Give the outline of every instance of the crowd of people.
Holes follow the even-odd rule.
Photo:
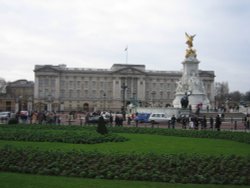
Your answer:
[[[79,124],[81,125],[93,123],[97,123],[99,117],[102,116],[106,124],[112,126],[133,126],[138,127],[141,123],[138,121],[136,119],[138,113],[127,114],[123,114],[120,112],[113,113],[111,112],[105,112],[81,113],[72,112],[66,113],[46,112],[48,111],[40,112],[34,111],[30,113],[27,111],[20,111],[14,115],[18,123],[27,124],[58,124],[56,125],[64,124],[68,125],[75,124]],[[243,124],[245,129],[248,130],[250,129],[250,116],[249,114],[242,118],[242,122],[239,121],[239,118],[235,120],[232,116],[230,123],[227,117],[227,121],[226,122],[224,113],[216,115],[216,117],[203,115],[198,116],[196,115],[188,115],[181,117],[182,118],[173,116],[169,122],[163,127],[170,128],[176,128],[176,127],[184,129],[205,130],[207,129],[220,131],[221,129],[222,122],[229,123],[233,126],[230,128],[236,130],[240,127],[238,126]],[[91,118],[95,117],[96,121],[91,122]],[[144,126],[146,126],[144,122]]]
[[[215,118],[211,116],[210,116],[208,120],[205,114],[204,116],[200,117],[196,116],[187,117],[183,117],[180,121],[181,124],[183,129],[188,129],[186,128],[198,130],[199,129],[203,130],[208,129],[213,130],[215,129],[219,131],[221,130],[222,118],[220,115],[217,115]]]
[[[55,112],[49,112],[45,111],[43,112],[39,112],[33,111],[35,112],[28,113],[28,111],[19,111],[19,112],[15,114],[17,115],[15,116],[16,120],[20,123],[27,124],[60,124],[61,122],[61,116]]]

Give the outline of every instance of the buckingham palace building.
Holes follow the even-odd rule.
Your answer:
[[[179,81],[182,75],[182,71],[167,71],[147,70],[145,65],[139,64],[114,64],[110,69],[70,68],[63,64],[58,65],[36,65],[34,71],[35,75],[34,98],[34,110],[41,111],[45,110],[52,111],[82,111],[86,112],[88,111],[105,110],[118,111],[130,104],[142,107],[164,107],[171,106],[174,98],[177,85],[177,81]],[[214,99],[214,80],[215,76],[214,71],[205,71],[199,70],[199,77],[203,82],[209,99],[212,105]]]

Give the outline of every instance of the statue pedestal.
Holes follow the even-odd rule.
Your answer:
[[[187,117],[191,117],[189,116],[193,113],[188,109],[180,109],[179,112],[179,116],[181,117],[185,117],[183,116]]]
[[[200,78],[199,77],[199,72],[198,67],[199,61],[195,58],[197,57],[189,57],[184,60],[183,65],[183,72],[182,77],[178,83],[177,81],[177,86],[176,91],[175,98],[173,101],[173,106],[177,108],[181,108],[181,100],[185,94],[185,93],[190,92],[191,94],[188,98],[189,101],[188,105],[188,109],[191,104],[192,111],[193,110],[197,109],[198,106],[202,108],[202,109],[206,109],[206,107],[210,105],[210,103],[207,97],[204,85]]]
[[[197,109],[197,106],[201,104],[202,104],[202,109],[206,109],[210,104],[210,103],[205,94],[193,94],[188,97],[189,103],[188,108],[187,106],[188,110],[190,105],[192,110]],[[176,94],[175,98],[173,102],[173,106],[176,108],[182,108],[181,103],[182,102],[180,102],[182,98],[185,94],[185,93],[181,94]]]

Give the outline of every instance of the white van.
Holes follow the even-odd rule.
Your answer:
[[[171,119],[171,117],[164,113],[152,113],[149,118],[149,122],[153,124],[158,124],[162,123],[163,124],[167,124]]]

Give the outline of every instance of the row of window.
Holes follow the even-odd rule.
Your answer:
[[[83,89],[91,87],[92,88],[112,88],[112,81],[107,82],[101,81],[88,81],[70,80],[61,80],[60,82],[60,86],[69,89]],[[168,89],[172,89],[176,87],[176,83],[175,82],[171,83],[167,82],[163,83],[163,82],[158,83],[154,82],[146,82],[146,87],[150,88],[155,89],[159,88],[167,90]],[[56,79],[53,77],[46,77],[44,78],[39,78],[39,87],[55,87],[56,85]],[[118,82],[120,81],[116,81],[116,84],[120,83]],[[140,84],[142,85],[143,83],[141,80]]]
[[[112,82],[104,82],[100,81],[102,82],[90,81],[92,82],[86,81],[83,82],[79,81],[68,81],[62,80],[60,83],[61,88],[64,87],[62,88],[71,89],[87,89],[91,87],[92,88],[112,88]]]
[[[112,90],[106,91],[106,92],[103,90],[78,90],[67,90],[61,89],[59,94],[61,98],[89,98],[94,99],[92,98],[101,99],[109,99],[113,97],[113,95]],[[173,99],[174,97],[174,93],[169,91],[165,92],[161,91],[146,91],[145,97],[146,101],[147,99],[151,100]],[[46,89],[44,90],[39,90],[39,98],[47,98],[51,97],[55,98],[55,90],[48,91],[50,90]],[[125,91],[125,98],[127,99],[134,98],[138,98],[137,95],[139,94],[135,93],[132,93],[128,91]],[[123,98],[123,90],[121,90],[120,93],[120,98]]]

